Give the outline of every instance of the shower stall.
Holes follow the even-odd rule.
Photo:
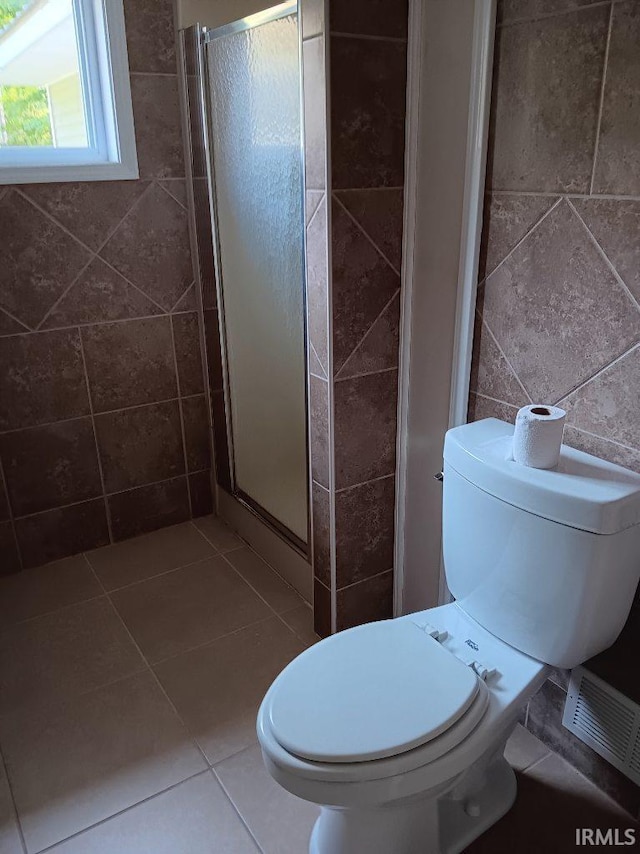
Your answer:
[[[302,127],[301,43],[296,3],[289,2],[213,30],[197,25],[180,32],[183,105],[185,109],[193,253],[196,260],[198,299],[207,371],[220,516],[231,515],[233,525],[247,525],[247,539],[254,532],[258,550],[287,548],[293,574],[310,573],[309,475],[305,290],[304,167]]]

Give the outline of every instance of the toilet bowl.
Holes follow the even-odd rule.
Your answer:
[[[446,577],[455,602],[413,614],[345,630],[310,647],[287,666],[270,687],[258,711],[257,730],[267,771],[288,792],[322,806],[309,844],[312,854],[450,854],[462,851],[511,807],[516,795],[515,777],[504,757],[504,747],[525,705],[546,679],[549,665],[572,668],[612,644],[625,624],[640,574],[640,475],[564,446],[556,470],[527,469],[510,459],[512,426],[494,418],[449,430],[444,452],[443,549]]]
[[[548,667],[490,635],[454,603],[404,617],[360,626],[325,639],[301,655],[282,672],[266,694],[258,715],[258,734],[267,768],[276,781],[294,795],[323,806],[309,846],[311,852],[393,854],[460,851],[509,809],[515,797],[515,779],[503,756],[504,745],[516,723],[522,706],[544,681]]]

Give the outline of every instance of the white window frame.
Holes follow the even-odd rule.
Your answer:
[[[40,146],[16,146],[0,147],[0,184],[114,180],[139,178],[127,51],[123,0],[73,0],[83,98],[87,122],[88,148],[59,148]]]

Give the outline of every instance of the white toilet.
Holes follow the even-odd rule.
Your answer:
[[[309,843],[312,854],[451,854],[461,851],[511,807],[516,795],[516,779],[502,753],[523,706],[545,680],[549,665],[572,668],[611,645],[624,625],[640,575],[640,475],[565,446],[556,470],[529,469],[510,460],[512,426],[492,418],[450,430],[445,441],[443,540],[445,571],[456,602],[395,619],[369,624],[336,634],[308,649],[287,666],[268,690],[258,714],[258,735],[267,769],[288,792],[323,806]]]

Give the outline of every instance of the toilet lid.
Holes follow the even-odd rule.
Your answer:
[[[446,731],[465,713],[478,693],[478,678],[474,672],[409,620],[390,620],[365,625],[335,635],[312,647],[288,665],[272,686],[269,716],[272,733],[286,750],[304,759],[341,763],[371,760],[400,754],[429,741]]]

